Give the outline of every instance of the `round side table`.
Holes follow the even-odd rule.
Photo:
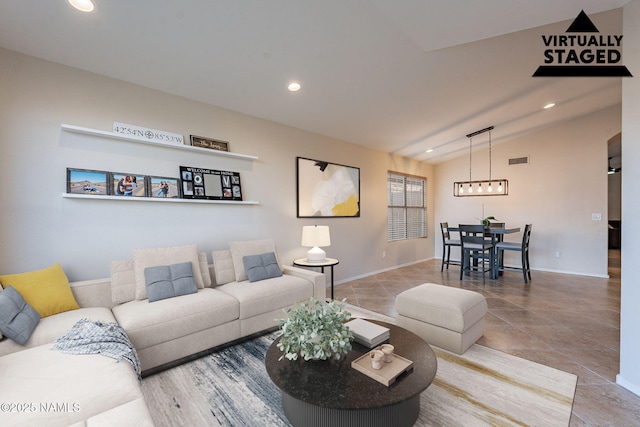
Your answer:
[[[310,267],[320,267],[323,274],[324,274],[324,267],[331,267],[331,300],[335,299],[334,298],[334,272],[333,267],[338,264],[339,264],[339,260],[331,258],[327,258],[320,262],[312,262],[307,260],[307,258],[302,258],[294,261],[293,263],[295,266]]]

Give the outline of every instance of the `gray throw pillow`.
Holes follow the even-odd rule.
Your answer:
[[[24,299],[19,292],[9,285],[0,294],[0,331],[6,336],[12,339],[19,344],[23,345],[27,342],[38,323],[41,317]]]
[[[193,270],[191,261],[167,266],[148,267],[144,269],[145,283],[149,302],[152,302],[173,297],[195,293],[197,292],[197,286],[193,274]]]
[[[265,254],[244,256],[243,261],[247,276],[250,282],[258,281],[276,277],[283,276],[279,266],[274,252],[264,253]]]

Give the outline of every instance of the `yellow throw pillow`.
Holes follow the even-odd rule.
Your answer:
[[[5,288],[11,286],[19,292],[27,303],[33,307],[43,318],[55,314],[72,310],[79,308],[70,288],[69,281],[60,264],[56,264],[48,268],[20,274],[13,274],[0,276],[0,284]]]

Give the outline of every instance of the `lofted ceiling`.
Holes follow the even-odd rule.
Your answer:
[[[435,163],[466,153],[469,144],[465,134],[493,125],[492,139],[494,144],[570,119],[621,103],[621,78],[532,78],[533,71],[544,62],[542,35],[562,34],[583,9],[602,34],[622,34],[622,6],[631,0],[277,0],[93,0],[97,9],[87,15],[72,9],[65,0],[1,0],[0,5],[0,47],[207,103],[375,149]],[[302,89],[291,93],[285,88],[290,80],[300,81]],[[554,108],[542,110],[549,101],[557,103]]]

